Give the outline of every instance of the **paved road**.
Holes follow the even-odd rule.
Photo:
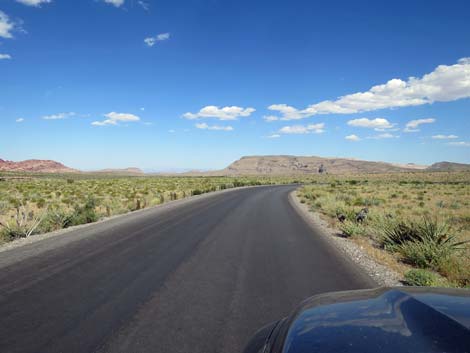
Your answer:
[[[285,315],[304,298],[320,292],[371,287],[374,283],[345,260],[307,225],[288,202],[288,195],[296,187],[279,186],[242,189],[210,195],[121,217],[8,251],[0,253],[0,352],[51,352],[76,353],[95,352],[122,352],[129,353],[152,352],[213,353],[238,352],[252,333],[262,325]]]

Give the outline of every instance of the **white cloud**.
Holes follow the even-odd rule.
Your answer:
[[[280,129],[279,132],[281,134],[304,134],[315,133],[319,134],[324,132],[324,128],[325,124],[323,123],[318,123],[316,124],[311,124],[306,126],[302,125],[285,126]]]
[[[66,112],[68,113],[63,112],[65,113],[60,113],[56,114],[43,116],[42,119],[47,120],[59,120],[66,119],[68,118],[76,115],[76,113],[72,112]]]
[[[207,130],[226,131],[232,131],[234,130],[232,126],[225,126],[213,125],[209,125],[205,123],[198,123],[194,125],[197,127],[195,128]]]
[[[126,0],[104,0],[105,3],[111,4],[115,6],[115,7],[119,7],[123,5],[125,1]]]
[[[279,112],[282,116],[279,120],[294,120],[301,119],[308,116],[291,106],[289,106],[285,104],[273,104],[275,105],[271,105],[267,108],[270,110]]]
[[[24,122],[25,119],[23,118],[19,118],[15,120],[18,124],[19,123]]]
[[[375,129],[377,131],[382,131],[388,129],[394,128],[394,124],[390,123],[387,119],[383,118],[367,119],[369,118],[360,118],[358,119],[354,119],[347,122],[348,125],[356,127],[371,128]]]
[[[160,33],[162,34],[158,34],[156,37],[157,40],[160,41],[166,40],[170,38],[170,33]]]
[[[398,135],[394,135],[390,133],[383,133],[374,136],[368,137],[371,139],[384,139],[399,138],[399,136]]]
[[[12,58],[11,55],[7,54],[0,54],[0,60],[10,59]]]
[[[455,135],[447,135],[439,134],[437,135],[433,135],[432,138],[433,139],[443,140],[448,139],[456,139],[459,137]]]
[[[0,37],[7,38],[13,38],[12,31],[13,31],[15,27],[15,23],[10,20],[8,16],[4,12],[0,10]]]
[[[149,11],[150,7],[148,3],[144,1],[140,0],[137,2],[145,11]]]
[[[277,104],[269,106],[268,109],[279,112],[284,120],[296,120],[320,114],[350,114],[389,108],[413,106],[428,104],[435,102],[447,102],[470,97],[470,58],[463,58],[453,65],[440,65],[432,72],[424,75],[420,78],[411,77],[404,81],[400,79],[393,79],[384,84],[374,86],[367,91],[342,96],[335,100],[326,100],[309,106],[305,109],[301,110],[285,104]]]
[[[192,120],[196,119],[205,118],[215,118],[221,120],[236,120],[240,117],[247,117],[251,115],[256,110],[253,108],[244,108],[236,106],[229,106],[221,108],[214,106],[206,106],[196,113],[192,113],[188,112],[182,115],[184,118]]]
[[[466,147],[470,147],[470,142],[463,141],[460,141],[456,142],[450,142],[447,144],[454,146]]]
[[[121,122],[133,122],[140,121],[140,117],[137,116],[133,114],[126,113],[122,113],[110,112],[110,113],[103,115],[108,119],[106,119],[102,121],[95,121],[91,123],[92,125],[96,126],[117,125]]]
[[[280,138],[282,136],[279,134],[272,134],[268,136],[267,137],[267,138],[272,139]]]
[[[270,122],[277,121],[280,119],[278,117],[271,115],[267,116],[264,116],[263,118],[266,122]]]
[[[162,41],[168,40],[170,37],[170,33],[162,33],[160,34],[159,34],[154,37],[148,37],[144,39],[144,41],[149,47],[153,47],[157,42]]]
[[[28,6],[33,6],[38,7],[42,4],[45,3],[49,3],[52,1],[50,0],[15,0],[18,2]]]
[[[361,140],[361,138],[360,138],[356,135],[354,134],[349,135],[345,136],[345,139],[349,141],[353,141],[356,142]]]
[[[418,119],[409,121],[406,125],[404,131],[407,132],[416,132],[420,131],[418,127],[423,124],[430,124],[435,122],[437,120],[433,118],[427,118],[425,119]]]

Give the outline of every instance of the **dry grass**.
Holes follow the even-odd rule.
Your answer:
[[[399,261],[412,263],[415,258],[420,259],[421,252],[440,249],[440,245],[431,247],[429,241],[424,244],[408,243],[401,247],[389,248],[387,253],[381,246],[381,232],[391,224],[407,223],[418,229],[428,222],[440,226],[445,226],[445,239],[449,238],[453,242],[470,241],[470,173],[462,173],[407,173],[378,175],[332,176],[322,178],[314,185],[303,187],[298,194],[314,211],[318,211],[327,217],[333,226],[340,228],[362,245],[374,257],[403,273],[408,268]],[[447,278],[449,285],[466,286],[470,285],[470,254],[468,246],[460,245],[449,251],[440,253],[428,261],[417,261],[419,266],[436,271]],[[365,206],[369,211],[367,221],[363,223],[356,223],[355,216]],[[340,223],[336,217],[340,214],[346,215],[345,223]]]
[[[10,241],[18,238],[56,230],[74,225],[93,222],[102,218],[152,206],[194,195],[241,186],[291,183],[296,180],[291,178],[249,177],[139,177],[96,174],[34,174],[2,173],[0,177],[0,243]],[[36,225],[39,219],[41,224]]]

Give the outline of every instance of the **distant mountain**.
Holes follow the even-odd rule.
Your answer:
[[[92,172],[94,173],[117,174],[144,174],[144,171],[139,168],[133,167],[128,167],[130,168],[116,169],[104,169],[96,171]]]
[[[58,162],[50,160],[37,160],[35,159],[16,162],[0,159],[0,171],[32,172],[57,173],[70,173],[79,172],[78,170],[70,168]]]
[[[59,162],[51,160],[28,160],[16,162],[0,159],[0,171],[21,172],[57,173],[81,173],[82,171],[68,167]],[[92,171],[87,173],[104,173],[113,174],[136,175],[145,174],[140,168],[130,167],[132,168],[116,169],[105,169],[97,171]]]
[[[360,173],[385,173],[392,172],[413,171],[417,169],[415,165],[409,166],[395,165],[390,163],[365,161],[353,159],[341,158],[326,158],[314,156],[297,156],[280,155],[276,156],[251,156],[243,157],[230,165],[218,173],[225,175],[300,175],[326,173],[331,174]]]
[[[217,176],[260,175],[311,175],[323,173],[332,174],[376,173],[408,172],[427,171],[444,171],[448,170],[457,171],[470,170],[470,165],[446,162],[436,163],[431,166],[412,164],[414,163],[402,164],[368,161],[349,158],[327,158],[315,156],[268,155],[266,156],[245,156],[234,162],[224,169],[218,171],[200,172],[191,172],[185,173],[185,175],[204,176],[204,175]]]
[[[460,163],[448,162],[445,161],[443,162],[434,163],[425,170],[432,171],[470,171],[470,164],[464,164]]]
[[[325,173],[330,174],[377,173],[405,172],[422,171],[470,171],[470,164],[465,164],[449,162],[441,162],[428,166],[412,164],[398,164],[343,158],[327,158],[311,156],[269,155],[267,156],[249,156],[243,157],[231,164],[227,168],[217,171],[189,171],[185,173],[158,173],[158,175],[216,176],[259,175],[304,175]],[[81,173],[81,171],[68,167],[58,162],[50,160],[28,160],[16,162],[0,159],[0,171],[56,173]],[[120,169],[104,169],[87,173],[113,174],[120,175],[145,175],[144,171],[135,167]]]

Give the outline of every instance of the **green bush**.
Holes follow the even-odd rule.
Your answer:
[[[463,241],[457,241],[455,235],[451,234],[449,224],[446,222],[430,219],[426,217],[420,222],[385,222],[382,231],[382,244],[386,249],[400,253],[403,257],[404,261],[415,266],[422,268],[431,268],[438,271],[442,269],[444,264],[449,262],[450,259],[456,252],[464,249],[467,242]]]
[[[73,214],[71,214],[61,210],[55,210],[53,211],[49,211],[46,216],[40,228],[41,232],[48,232],[62,229],[68,227],[72,225],[73,218]]]
[[[419,240],[421,236],[417,227],[415,223],[392,219],[384,219],[379,220],[378,228],[379,232],[379,241],[383,248],[390,250],[396,250],[397,246],[399,246],[406,242],[410,241]]]
[[[340,228],[345,237],[351,237],[362,236],[366,235],[366,229],[361,225],[357,223],[347,220],[345,222],[341,224]]]
[[[95,209],[97,205],[96,199],[92,198],[88,198],[83,206],[76,205],[73,213],[71,219],[71,225],[77,225],[95,222],[99,219]]]
[[[427,270],[419,269],[413,269],[404,274],[406,275],[404,277],[407,285],[414,286],[441,286],[442,284],[440,277],[435,273]]]

